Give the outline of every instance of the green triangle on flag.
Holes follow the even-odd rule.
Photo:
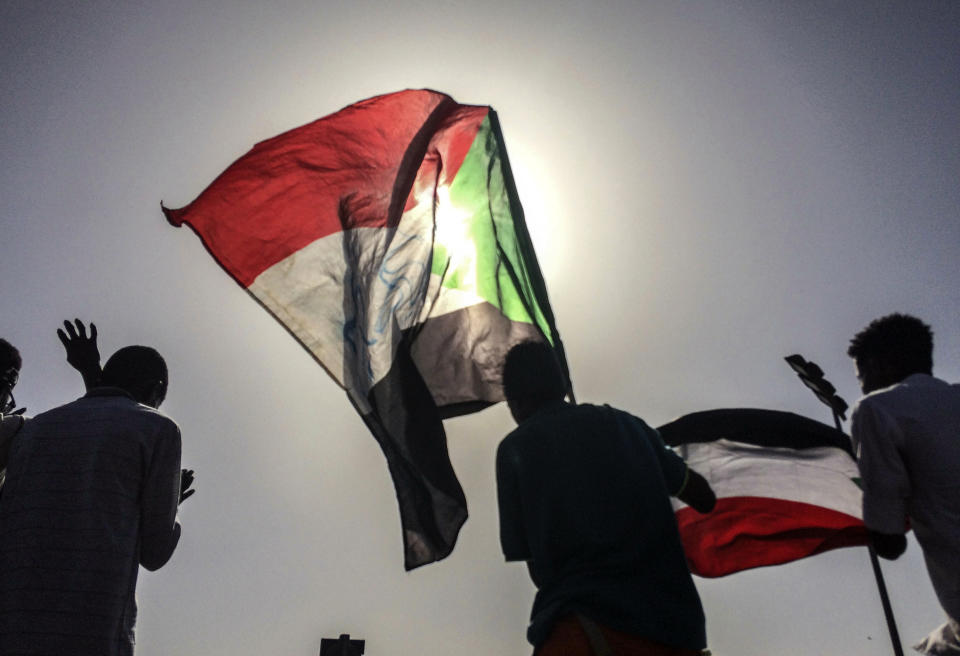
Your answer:
[[[230,166],[187,207],[162,210],[172,225],[187,224],[196,232],[216,261],[291,333],[346,392],[383,449],[397,491],[408,569],[448,556],[467,514],[465,497],[449,461],[441,419],[480,409],[503,399],[500,371],[507,351],[520,341],[537,340],[553,344],[566,375],[565,357],[512,176],[497,115],[489,107],[458,104],[447,95],[428,90],[408,90],[371,98],[260,143]]]

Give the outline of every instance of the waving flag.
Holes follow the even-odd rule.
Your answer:
[[[713,512],[701,515],[681,502],[675,502],[677,523],[692,572],[705,577],[716,577],[755,567],[785,563],[836,548],[867,544],[867,532],[862,520],[859,474],[846,435],[832,427],[789,412],[749,409],[728,409],[692,413],[658,428],[666,443],[676,448],[694,470],[705,476],[719,499]]]
[[[346,391],[384,451],[398,496],[408,569],[448,556],[467,514],[464,495],[450,464],[441,419],[477,410],[503,399],[499,372],[507,350],[517,342],[533,339],[550,341],[564,359],[545,288],[524,222],[495,111],[488,107],[460,105],[444,94],[426,90],[408,90],[364,100],[326,117],[258,144],[226,170],[188,207],[162,210],[172,225],[189,224],[221,266],[283,325]]]

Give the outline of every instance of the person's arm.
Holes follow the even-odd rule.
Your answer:
[[[515,452],[501,442],[496,454],[496,474],[501,546],[506,561],[529,560],[532,556],[527,542],[523,518]]]
[[[670,494],[691,507],[698,512],[703,514],[711,512],[716,504],[716,496],[708,482],[702,475],[690,468],[682,458],[665,444],[658,431],[634,417],[635,420],[641,422],[655,452],[658,456]]]
[[[57,334],[65,349],[68,363],[81,373],[86,389],[90,390],[98,385],[102,372],[100,364],[100,355],[97,344],[97,328],[91,321],[89,338],[82,320],[75,319],[75,325],[68,321],[64,321],[64,329],[58,329]]]
[[[716,497],[714,492],[705,478],[687,465],[687,474],[685,482],[682,487],[678,490],[674,496],[691,507],[695,510],[702,514],[709,513],[715,508],[716,502]]]
[[[183,492],[181,481],[181,440],[179,430],[172,421],[166,420],[156,440],[148,467],[141,498],[141,538],[140,565],[152,571],[160,568],[169,560],[179,541],[181,528],[177,518],[177,509]]]
[[[906,548],[906,530],[907,522],[906,501],[911,491],[910,480],[900,452],[903,442],[902,434],[895,420],[868,399],[859,403],[853,414],[851,430],[853,439],[859,450],[858,466],[860,470],[863,490],[863,517],[878,555],[891,560],[900,556]]]

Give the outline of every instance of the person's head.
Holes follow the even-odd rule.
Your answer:
[[[22,360],[18,349],[4,339],[0,338],[0,413],[8,413],[16,406],[12,392],[18,381],[20,370],[22,366]]]
[[[521,342],[509,350],[505,360],[502,377],[505,396],[512,415],[519,424],[538,410],[545,403],[563,399],[566,393],[565,378],[552,348],[547,342]]]
[[[867,393],[898,383],[908,376],[915,373],[932,374],[933,334],[930,327],[917,318],[902,314],[892,314],[874,320],[851,340],[847,353],[854,361],[862,392]]]
[[[104,367],[99,385],[121,388],[133,396],[138,402],[155,408],[159,407],[165,398],[168,381],[168,373],[166,363],[160,354],[152,348],[140,345],[123,347],[109,358]]]

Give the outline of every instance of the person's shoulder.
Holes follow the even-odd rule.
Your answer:
[[[946,382],[927,374],[912,374],[902,380],[887,387],[876,390],[865,395],[857,403],[857,407],[871,407],[875,408],[897,403],[898,401],[917,397],[923,397],[939,392],[948,390],[951,386]]]
[[[21,425],[26,419],[24,416],[17,414],[4,414],[0,413],[0,425],[5,426]]]
[[[107,407],[125,417],[125,420],[139,426],[149,426],[158,431],[179,433],[179,428],[175,421],[158,409],[141,403],[127,396],[113,396],[85,397],[85,399],[93,400],[103,407]]]
[[[574,405],[569,405],[570,410],[573,411],[585,413],[599,413],[618,412],[620,411],[607,404],[600,404],[585,402]]]
[[[860,425],[870,417],[877,418],[883,417],[889,414],[891,410],[891,406],[895,403],[896,395],[894,386],[871,392],[863,396],[854,403],[851,413],[851,417],[855,426]]]
[[[931,375],[923,374],[914,374],[906,379],[901,386],[900,393],[903,399],[903,405],[910,409],[913,413],[919,412],[918,408],[927,406],[938,407],[945,409],[949,408],[954,413],[960,411],[960,384],[951,383]]]
[[[139,403],[134,402],[136,407],[136,411],[143,416],[145,420],[179,433],[179,426],[173,419],[158,409]]]
[[[551,431],[555,421],[564,421],[565,414],[580,406],[573,406],[565,402],[548,404],[520,423],[501,440],[497,450],[505,451],[520,448],[523,444],[538,441],[543,434]]]
[[[182,438],[179,427],[175,421],[157,409],[136,402],[136,408],[130,422],[148,443],[156,445],[164,444],[179,449],[182,442]]]
[[[598,411],[617,418],[621,420],[635,425],[645,430],[654,431],[645,420],[629,411],[614,407],[607,404],[600,406],[595,406]]]
[[[904,386],[919,392],[941,394],[956,395],[960,394],[960,383],[952,383],[932,375],[924,374],[915,374],[904,380]]]
[[[0,414],[0,441],[8,439],[18,432],[23,427],[26,422],[26,418],[20,415],[6,415]]]
[[[631,417],[630,413],[607,404],[587,403],[579,403],[575,405],[568,404],[566,411],[572,414],[591,417],[615,417],[620,416],[627,417]]]
[[[599,426],[604,426],[609,429],[636,435],[646,435],[651,438],[658,432],[640,417],[626,410],[615,407],[608,404],[597,404],[583,403],[575,406],[570,406],[570,412],[579,413],[579,420]]]
[[[914,393],[916,389],[908,385],[906,379],[886,387],[875,390],[866,394],[857,401],[855,408],[874,408],[881,407],[892,400]]]
[[[877,407],[882,406],[884,399],[889,397],[886,394],[889,388],[884,389],[871,392],[862,396],[854,402],[853,413],[855,415],[865,410]]]
[[[81,397],[43,411],[31,417],[25,417],[26,422],[25,426],[33,424],[40,425],[49,420],[55,421],[68,415],[81,405],[84,401],[86,397]]]
[[[498,450],[508,450],[515,447],[520,443],[529,435],[536,432],[536,427],[532,425],[528,420],[518,425],[509,432],[504,437],[499,443]]]

